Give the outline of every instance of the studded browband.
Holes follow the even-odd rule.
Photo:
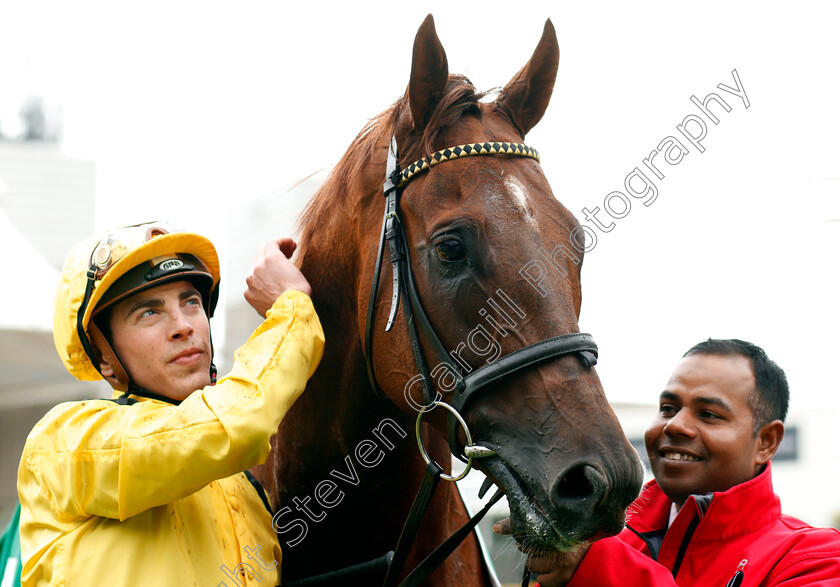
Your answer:
[[[403,170],[398,172],[398,178],[394,178],[393,182],[397,188],[402,188],[417,174],[445,161],[468,156],[505,154],[528,157],[540,162],[540,158],[537,150],[522,143],[496,142],[485,142],[483,143],[470,143],[440,150],[409,165]]]

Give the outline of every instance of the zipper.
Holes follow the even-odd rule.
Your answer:
[[[735,574],[729,581],[725,587],[739,587],[741,584],[744,577],[743,569],[744,569],[748,562],[747,558],[740,561]]]
[[[672,572],[672,576],[676,578],[680,568],[689,543],[700,521],[700,517],[695,517],[691,522],[686,532],[679,549]]]

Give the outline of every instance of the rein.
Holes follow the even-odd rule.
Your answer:
[[[471,468],[473,459],[493,456],[498,454],[491,449],[474,443],[467,425],[460,413],[478,392],[506,376],[548,360],[575,353],[585,369],[596,365],[598,350],[592,335],[581,333],[564,334],[526,346],[464,375],[461,368],[449,355],[433,327],[420,301],[414,280],[408,246],[399,213],[399,196],[401,189],[420,173],[446,161],[466,156],[489,155],[504,155],[530,158],[540,162],[537,150],[520,143],[494,142],[472,143],[444,149],[414,162],[403,170],[399,170],[396,137],[392,137],[388,150],[385,182],[383,188],[386,203],[367,312],[364,347],[367,373],[372,388],[382,399],[388,399],[376,382],[372,361],[372,342],[374,315],[384,250],[387,241],[392,267],[392,285],[391,304],[385,332],[392,330],[401,300],[415,365],[421,381],[424,405],[417,417],[416,436],[421,455],[427,464],[424,479],[402,531],[384,585],[388,587],[395,585],[439,479],[454,481],[464,478]],[[447,430],[449,447],[452,454],[467,464],[460,476],[446,475],[438,464],[429,458],[420,435],[420,425],[424,413],[438,407],[447,410]],[[406,587],[417,585],[453,551],[504,493],[499,488],[490,501],[473,518],[429,555],[399,586]],[[452,392],[451,403],[442,402],[442,394],[432,386],[432,377],[441,373],[442,368],[452,382],[451,386],[439,385],[446,392]],[[418,324],[439,364],[430,372],[418,333]],[[466,441],[463,456],[458,447],[458,426],[464,430]],[[490,485],[488,478],[482,488],[480,498]]]

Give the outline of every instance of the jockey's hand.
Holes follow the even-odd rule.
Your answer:
[[[250,274],[246,279],[247,287],[244,296],[247,301],[261,316],[265,317],[268,311],[279,296],[286,291],[291,289],[298,290],[311,296],[311,286],[297,267],[289,260],[297,246],[293,239],[285,237],[270,241],[262,248],[258,254]]]
[[[538,573],[538,581],[541,587],[565,587],[571,579],[581,560],[588,550],[591,544],[587,543],[574,552],[565,552],[555,551],[547,553],[529,555],[526,561],[526,565],[531,572]],[[506,518],[494,524],[493,531],[499,534],[508,535],[512,534],[510,518]],[[517,544],[518,549],[523,550],[522,546]]]

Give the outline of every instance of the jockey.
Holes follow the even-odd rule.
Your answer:
[[[278,585],[281,555],[269,505],[261,486],[246,470],[266,461],[270,438],[320,362],[325,337],[309,296],[310,285],[288,258],[297,246],[290,238],[271,241],[262,249],[248,282],[247,300],[266,319],[237,352],[231,372],[216,383],[209,323],[218,298],[220,272],[216,250],[207,238],[157,222],[118,229],[73,247],[63,267],[55,304],[54,343],[67,370],[79,380],[106,379],[113,389],[113,398],[69,402],[53,407],[33,429],[26,442],[19,469],[18,490],[21,503],[20,535],[23,585],[154,585],[159,586]]]

